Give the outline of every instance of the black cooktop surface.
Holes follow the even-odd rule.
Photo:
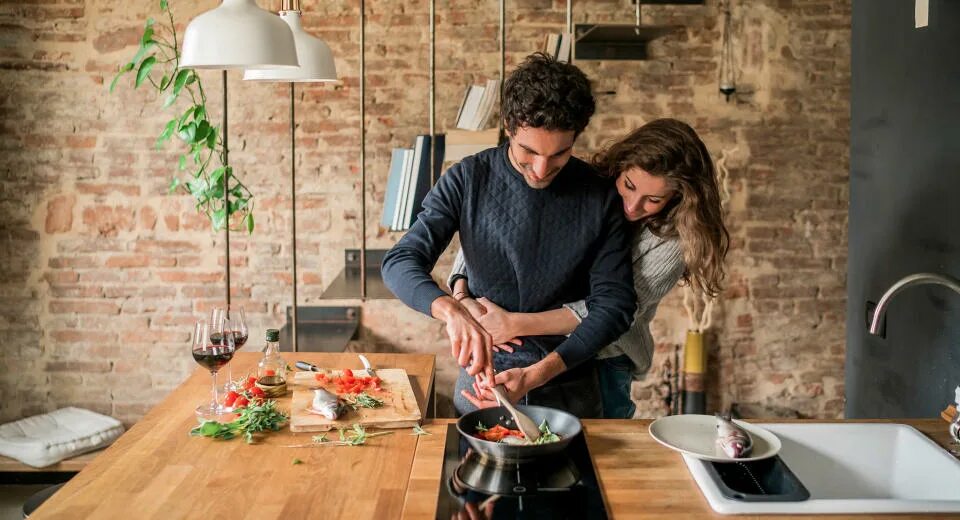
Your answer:
[[[507,519],[608,519],[607,514],[584,436],[580,434],[570,443],[565,452],[534,464],[503,465],[481,457],[462,439],[454,423],[447,426],[441,486],[438,501],[437,518],[447,520],[454,518]]]

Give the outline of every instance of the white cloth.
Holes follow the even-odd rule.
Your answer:
[[[45,467],[74,456],[108,446],[124,432],[124,427],[118,420],[89,410],[73,407],[68,407],[51,412],[0,425],[0,455],[12,458],[34,467]]]

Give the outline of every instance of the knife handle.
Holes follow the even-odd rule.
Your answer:
[[[320,370],[314,365],[307,362],[301,361],[295,361],[295,368],[305,371],[309,371],[316,372]]]

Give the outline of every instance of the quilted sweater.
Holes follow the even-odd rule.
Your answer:
[[[555,350],[570,369],[590,359],[629,328],[637,304],[633,287],[626,225],[613,184],[595,174],[589,165],[573,157],[546,189],[532,189],[508,160],[506,145],[470,156],[448,170],[424,200],[422,210],[413,226],[386,255],[381,268],[385,284],[406,304],[429,316],[432,301],[446,294],[429,274],[457,231],[468,266],[468,283],[472,293],[481,294],[507,310],[515,312],[537,312],[560,308],[564,303],[583,299],[591,311],[571,335],[546,348]]]

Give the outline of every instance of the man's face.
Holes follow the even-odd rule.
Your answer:
[[[512,165],[522,174],[527,184],[533,189],[543,189],[549,186],[556,176],[569,160],[572,154],[572,149],[576,136],[574,131],[547,130],[541,128],[519,127],[514,134],[510,135],[509,154]]]

